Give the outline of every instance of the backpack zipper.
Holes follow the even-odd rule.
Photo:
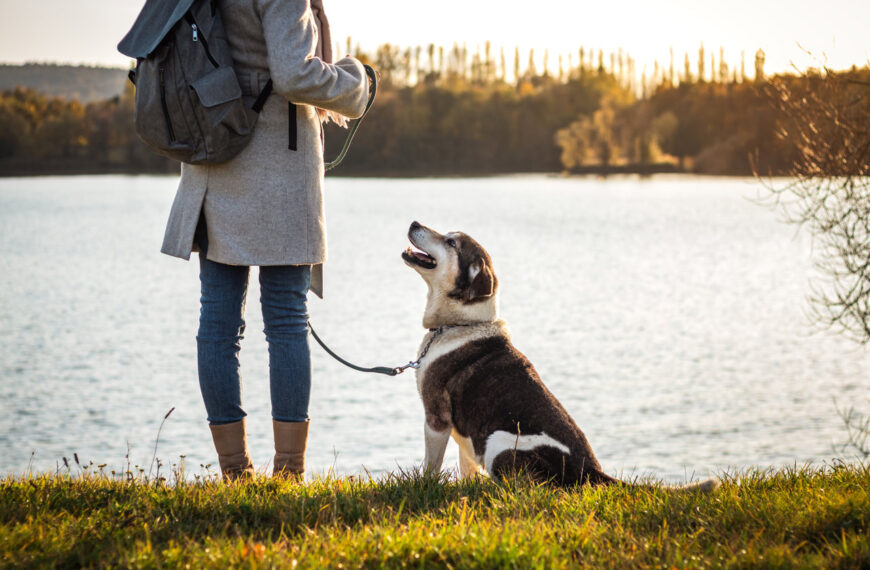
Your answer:
[[[175,134],[170,119],[170,117],[166,99],[165,80],[164,68],[162,65],[159,69],[159,75],[160,97],[163,112],[169,135],[170,143],[175,142]]]
[[[192,41],[196,43],[201,43],[208,59],[215,68],[221,67],[212,55],[209,49],[206,37],[204,34],[200,34],[199,28],[192,14],[189,12],[185,15],[185,19],[191,27],[192,35]]]

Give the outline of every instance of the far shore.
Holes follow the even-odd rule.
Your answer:
[[[752,172],[698,172],[682,169],[670,163],[647,165],[584,166],[567,171],[555,170],[517,171],[513,172],[492,170],[454,171],[441,171],[394,169],[364,169],[356,168],[340,169],[327,175],[331,177],[379,178],[462,178],[522,174],[540,174],[572,176],[576,175],[583,176],[636,175],[645,176],[657,174],[675,174],[736,177],[752,176]],[[54,161],[43,163],[33,160],[23,161],[19,160],[13,161],[0,161],[0,178],[52,176],[99,175],[163,175],[178,176],[181,169],[145,168],[137,168],[116,164],[84,164],[76,160]]]

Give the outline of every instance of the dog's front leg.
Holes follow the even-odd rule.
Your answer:
[[[424,434],[425,438],[425,455],[424,470],[438,472],[442,465],[445,451],[452,429],[452,421],[450,401],[444,384],[446,380],[437,376],[427,379],[419,376],[418,384],[423,401],[425,414]]]
[[[425,441],[425,451],[424,470],[438,472],[443,462],[446,447],[450,437],[451,429],[450,425],[437,418],[433,418],[427,417],[424,427]]]

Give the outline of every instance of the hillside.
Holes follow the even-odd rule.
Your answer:
[[[0,92],[20,86],[27,87],[49,96],[58,96],[68,100],[78,100],[85,103],[103,100],[120,95],[123,91],[127,73],[125,69],[48,64],[30,64],[18,65],[0,64]]]

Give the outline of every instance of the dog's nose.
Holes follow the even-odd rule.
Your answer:
[[[411,223],[410,230],[412,230],[412,231],[421,227],[421,225],[419,222],[415,221],[414,221]]]

